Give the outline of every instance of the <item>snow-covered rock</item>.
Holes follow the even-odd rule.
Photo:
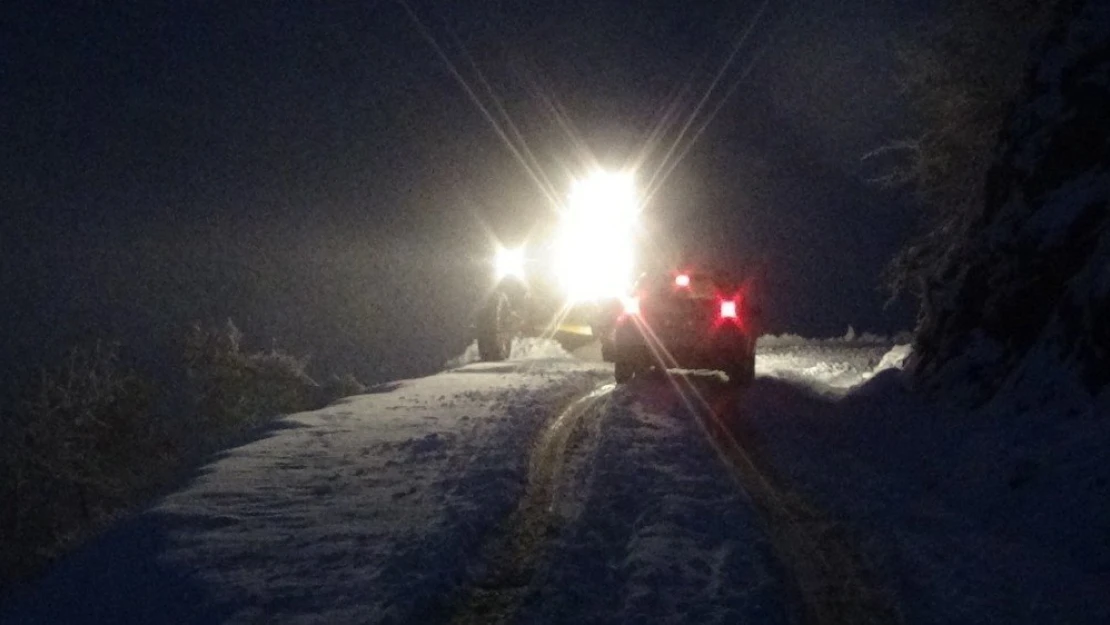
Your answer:
[[[1005,394],[1042,395],[1061,384],[1096,394],[1110,382],[1110,297],[1106,287],[1110,266],[1110,3],[1094,1],[1061,2],[1057,24],[1034,57],[1024,99],[1012,114],[996,160],[988,176],[986,202],[967,240],[960,242],[936,277],[936,284],[925,305],[924,316],[909,367],[927,387],[979,401]]]
[[[874,374],[891,368],[902,369],[905,361],[912,352],[912,347],[908,344],[901,344],[893,347],[881,358],[879,364],[875,367]]]

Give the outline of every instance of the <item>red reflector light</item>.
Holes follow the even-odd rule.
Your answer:
[[[729,318],[733,319],[737,318],[737,308],[735,300],[725,300],[720,303],[720,318]]]
[[[629,315],[640,315],[639,297],[626,297],[622,299],[624,314]]]
[[[685,274],[680,274],[675,277],[675,285],[684,288],[690,286],[690,279],[689,275]]]

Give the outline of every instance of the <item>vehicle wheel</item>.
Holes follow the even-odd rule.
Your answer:
[[[619,384],[625,383],[631,380],[634,376],[636,372],[636,368],[632,363],[624,361],[617,361],[614,366],[614,373],[615,381]]]
[[[613,350],[613,341],[605,339],[600,339],[601,356],[603,361],[610,361],[611,357],[611,353]]]
[[[729,379],[729,385],[735,387],[745,386],[751,383],[754,378],[754,357],[747,357],[738,362],[733,363],[724,370]]]
[[[513,338],[518,335],[520,327],[520,320],[507,294],[503,292],[495,292],[489,299],[479,316],[477,332],[477,340],[480,357],[482,361],[502,361],[509,357]]]

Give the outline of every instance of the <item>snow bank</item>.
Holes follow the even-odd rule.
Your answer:
[[[1080,402],[1077,395],[1060,392],[1037,403],[1000,402],[972,411],[921,399],[908,392],[895,371],[910,349],[899,345],[885,353],[867,381],[842,393],[812,393],[820,389],[817,362],[830,371],[841,370],[858,360],[858,351],[844,348],[839,357],[822,342],[788,353],[801,368],[792,375],[758,378],[746,396],[742,418],[749,420],[777,469],[863,541],[864,548],[894,590],[908,623],[1006,623],[1036,625],[1049,622],[1096,625],[1110,622],[1110,604],[1105,603],[1110,552],[1105,533],[1110,512],[1110,468],[1104,460],[1110,439],[1107,405]]]
[[[568,353],[556,340],[538,337],[521,337],[513,340],[509,360],[560,358],[573,358],[572,354]],[[461,353],[444,364],[444,369],[453,369],[477,362],[481,360],[476,340]]]
[[[784,335],[759,344],[756,360],[756,375],[785,379],[802,384],[821,394],[839,396],[888,368],[901,368],[911,349],[908,344],[891,345],[888,339],[870,335],[867,340],[851,339],[806,339],[793,335]]]
[[[893,347],[881,358],[879,363],[872,372],[872,376],[888,369],[903,369],[905,362],[912,352],[912,346],[909,344],[900,344]]]
[[[777,335],[764,335],[759,338],[757,343],[758,347],[773,347],[806,346],[811,347],[817,344],[837,345],[848,344],[870,345],[877,344],[905,343],[909,341],[911,335],[907,332],[901,332],[891,336],[876,334],[868,332],[858,334],[853,326],[849,325],[844,335],[839,337],[821,338],[812,338],[790,333],[785,333]]]

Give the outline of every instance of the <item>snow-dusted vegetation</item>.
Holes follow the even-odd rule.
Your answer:
[[[987,3],[957,2],[965,10],[911,61],[910,86],[924,112],[926,127],[908,170],[933,218],[927,236],[907,247],[895,269],[896,282],[920,296],[920,321],[909,366],[919,386],[949,397],[958,394],[969,402],[985,402],[998,395],[1021,394],[1050,400],[1055,388],[1083,387],[1092,397],[1104,393],[1110,378],[1110,299],[1105,287],[1110,269],[1110,117],[1110,78],[1107,73],[1110,10],[1104,2],[1021,3],[1001,0]]]
[[[0,416],[0,538],[0,588],[33,573],[169,484],[202,458],[280,414],[309,409],[365,389],[349,374],[320,385],[306,373],[306,360],[276,349],[253,351],[242,345],[243,335],[230,320],[221,329],[191,327],[182,340],[183,353],[170,359],[179,363],[169,380],[154,380],[123,358],[120,345],[102,342],[73,349],[59,366],[43,370],[34,384]]]

